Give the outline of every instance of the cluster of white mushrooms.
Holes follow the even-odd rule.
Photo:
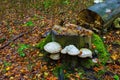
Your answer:
[[[81,58],[85,58],[88,57],[92,58],[92,54],[91,50],[87,49],[88,48],[83,48],[79,50],[78,48],[73,45],[69,45],[62,49],[62,47],[59,43],[55,42],[51,42],[47,43],[44,47],[44,50],[49,53],[50,53],[50,58],[53,60],[59,60],[60,58],[60,53],[63,54],[67,54],[73,56],[77,56]]]

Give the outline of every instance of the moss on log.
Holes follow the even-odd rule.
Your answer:
[[[72,65],[74,65],[74,67],[84,66],[85,68],[89,68],[95,65],[96,64],[92,62],[92,59],[88,58],[82,59],[84,58],[78,58],[78,56],[71,56],[70,58],[70,55],[61,55],[61,61],[64,66],[64,62],[66,66],[67,65],[73,67]],[[97,55],[99,60],[102,64],[105,64],[106,62],[109,58],[108,52],[107,51],[102,40],[99,35],[98,35],[94,33],[92,36],[92,40],[91,42],[97,47],[92,51],[96,50],[98,51]],[[83,40],[81,41],[82,43],[82,46],[85,46],[85,44],[83,44],[84,41],[86,41],[82,38],[76,37],[78,36],[74,37],[70,36],[69,37],[57,36],[58,37],[54,36],[55,37],[54,41],[59,42],[62,46],[63,47],[64,47],[70,44],[73,44],[79,48],[82,48],[80,47],[81,45],[81,44],[78,44],[81,42],[78,41]],[[51,34],[49,35],[37,44],[37,47],[41,50],[45,49],[44,48],[44,45],[47,44],[47,43],[52,41],[52,37],[53,37]]]
[[[47,43],[52,41],[52,35],[50,34],[45,38],[43,39],[35,46],[41,50],[44,50],[45,43],[46,45]]]
[[[96,47],[97,52],[98,51],[97,55],[100,60],[101,63],[105,64],[106,62],[109,58],[109,56],[104,44],[102,40],[99,35],[98,35],[94,33],[93,35],[92,42]]]

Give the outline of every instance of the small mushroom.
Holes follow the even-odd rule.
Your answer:
[[[47,43],[44,47],[44,50],[49,53],[56,53],[60,52],[60,51],[62,48],[60,44],[56,42],[51,42]]]
[[[92,59],[93,64],[94,63],[98,63],[98,59],[97,58],[93,58],[95,59]]]
[[[88,57],[92,58],[92,54],[91,50],[90,50],[86,48],[82,48],[81,50],[80,48],[80,54],[78,56],[82,58],[84,58]]]
[[[60,54],[59,53],[57,54],[51,54],[50,57],[52,60],[59,60],[60,58]]]
[[[70,46],[66,46],[62,51],[61,49],[61,53],[65,54],[68,53],[70,55],[74,56],[79,54],[80,53],[78,49],[73,45],[68,45]]]

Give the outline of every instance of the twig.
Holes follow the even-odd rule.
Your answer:
[[[6,42],[6,44],[4,44],[4,45],[0,47],[0,50],[5,48],[7,46],[12,42],[16,40],[24,35],[29,33],[35,30],[37,27],[34,27],[34,28],[24,33],[20,33],[20,34],[12,38],[10,41]]]

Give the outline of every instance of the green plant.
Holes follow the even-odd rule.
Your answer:
[[[114,75],[114,80],[119,80],[119,76],[118,75]]]
[[[24,50],[30,47],[28,46],[30,45],[22,44],[17,45],[19,46],[18,50],[17,51],[21,57],[24,57],[25,55]]]
[[[11,67],[12,63],[5,61],[3,61],[4,68],[2,69],[1,70],[1,71],[3,74],[6,73],[6,72],[10,65]]]
[[[47,9],[52,6],[52,3],[54,3],[50,0],[44,0],[43,5],[45,9]]]
[[[23,26],[27,26],[31,27],[35,25],[34,24],[32,21],[30,21],[26,22]]]
[[[9,62],[4,61],[3,63],[5,67],[10,66],[11,66],[11,63]]]

